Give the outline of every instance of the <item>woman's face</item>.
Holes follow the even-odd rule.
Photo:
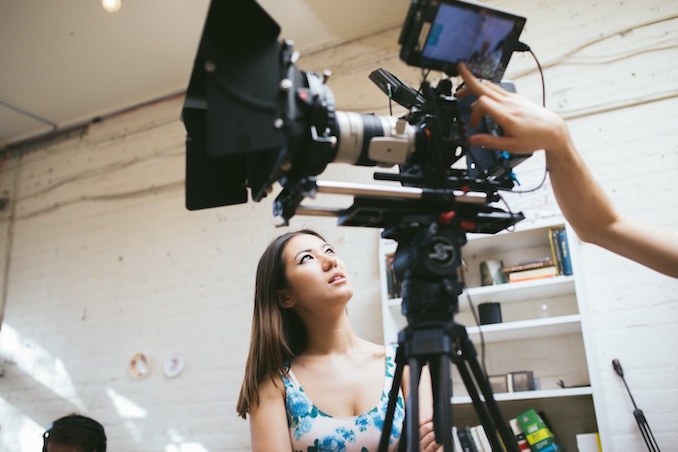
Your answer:
[[[295,307],[300,310],[310,310],[321,309],[334,305],[344,307],[353,294],[353,290],[348,278],[348,272],[343,261],[336,256],[333,247],[316,236],[305,234],[299,234],[288,241],[283,252],[282,258],[284,262],[287,287],[280,291],[282,304],[286,308]]]

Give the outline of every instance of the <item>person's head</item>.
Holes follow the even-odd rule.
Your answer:
[[[287,241],[281,257],[282,269],[284,273],[277,290],[277,304],[285,310],[293,310],[301,319],[305,325],[317,325],[320,317],[333,317],[338,313],[343,313],[347,303],[353,295],[353,291],[344,262],[336,254],[334,248],[321,237],[314,233],[304,233],[295,235]]]
[[[334,256],[333,250],[319,233],[306,229],[284,233],[271,241],[260,258],[256,274],[254,304],[250,349],[246,367],[245,378],[238,402],[237,411],[243,418],[249,410],[249,405],[258,403],[257,386],[266,377],[272,378],[284,371],[294,357],[303,351],[307,344],[306,330],[297,311],[307,307],[312,298],[322,294],[323,288],[321,284],[313,285],[308,283],[321,280],[320,272],[326,272],[326,276],[335,277],[329,266],[344,264]],[[348,285],[340,296],[350,298],[352,291]]]
[[[107,440],[104,427],[98,422],[88,417],[77,414],[70,414],[54,421],[48,428],[43,435],[43,452],[105,452]]]

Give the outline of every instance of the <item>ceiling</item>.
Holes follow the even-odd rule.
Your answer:
[[[0,149],[4,149],[82,124],[94,119],[167,96],[183,92],[187,86],[210,0],[122,0],[121,9],[113,14],[105,11],[100,0],[22,0],[1,2],[0,11]],[[324,48],[402,24],[410,0],[258,0],[260,4],[282,27],[281,37],[294,39],[296,49],[303,53]],[[251,0],[214,0],[237,2]]]

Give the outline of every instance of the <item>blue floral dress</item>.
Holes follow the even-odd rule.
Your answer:
[[[283,376],[286,395],[286,407],[291,440],[294,452],[370,452],[377,451],[387,410],[388,400],[396,367],[395,358],[396,346],[388,346],[385,361],[385,379],[380,404],[364,414],[351,417],[334,417],[324,413],[316,407],[303,390],[293,373],[289,370],[289,377]],[[389,442],[391,451],[395,450],[402,431],[404,415],[403,393],[399,390]]]

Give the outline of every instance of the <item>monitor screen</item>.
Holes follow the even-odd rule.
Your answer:
[[[451,76],[458,75],[456,64],[463,61],[474,74],[482,78],[497,81],[502,77],[525,23],[525,18],[484,5],[456,0],[446,0],[441,2],[422,2],[416,6],[418,14],[409,13],[410,26],[405,28],[409,35],[401,36],[402,51],[401,58],[408,64],[442,71]]]

